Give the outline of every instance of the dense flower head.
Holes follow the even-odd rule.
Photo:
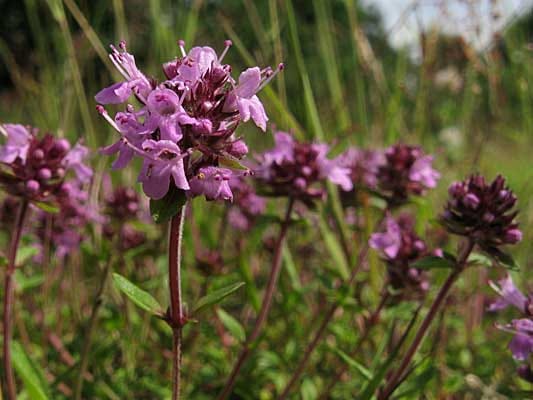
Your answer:
[[[514,334],[513,338],[509,344],[509,348],[514,358],[521,361],[527,360],[533,351],[533,294],[525,295],[516,287],[510,275],[507,276],[499,281],[499,285],[490,282],[491,286],[501,297],[489,306],[489,311],[497,311],[505,308],[511,305],[520,311],[522,318],[513,320],[509,324],[503,325],[498,325],[502,330],[510,332]],[[524,379],[533,382],[531,370],[528,365],[523,365],[519,367],[518,374]]]
[[[268,118],[261,102],[256,94],[284,67],[281,63],[277,69],[253,67],[242,72],[236,81],[231,75],[232,67],[222,62],[232,42],[226,40],[224,51],[219,57],[211,47],[194,47],[187,53],[181,40],[179,44],[181,56],[163,64],[163,71],[166,79],[160,82],[147,78],[136,66],[134,57],[128,53],[124,42],[120,43],[119,48],[112,47],[110,58],[125,79],[101,91],[94,97],[99,104],[122,104],[135,97],[142,105],[138,110],[129,104],[112,119],[101,105],[96,108],[120,134],[120,140],[101,150],[104,155],[118,154],[112,168],[124,168],[135,155],[143,158],[143,167],[138,178],[146,195],[153,199],[163,198],[173,186],[186,192],[190,196],[204,195],[209,200],[232,200],[232,195],[227,182],[230,176],[242,174],[223,166],[229,164],[233,165],[249,152],[243,139],[234,133],[241,122],[251,120],[265,132]]]
[[[141,202],[138,194],[131,188],[119,186],[112,190],[105,185],[108,191],[105,195],[105,204],[104,213],[107,218],[106,222],[103,227],[105,235],[112,240],[116,239],[118,241],[117,246],[122,250],[128,250],[139,246],[146,242],[146,236],[144,232],[134,227],[131,223],[138,220],[142,212]]]
[[[410,264],[428,253],[427,245],[416,233],[414,229],[414,218],[408,214],[403,214],[396,218],[388,216],[385,220],[385,231],[372,234],[369,243],[370,247],[380,251],[387,265],[388,276],[390,285],[395,289],[400,290],[409,289],[404,291],[409,294],[425,294],[429,288],[429,284],[427,275],[424,271],[411,267]]]
[[[340,161],[342,165],[350,170],[350,177],[355,188],[376,189],[378,181],[378,173],[381,166],[385,164],[385,157],[383,151],[357,148],[358,147],[349,147],[340,157]]]
[[[51,196],[60,195],[68,169],[74,171],[76,180],[83,183],[89,182],[93,171],[83,163],[88,154],[88,149],[79,143],[72,147],[66,139],[56,138],[49,134],[39,137],[37,129],[14,124],[5,124],[0,127],[0,131],[6,136],[6,141],[0,148],[0,184],[4,186],[7,192],[13,195],[36,201],[46,201]]]
[[[233,203],[228,212],[228,222],[236,229],[247,231],[251,228],[257,216],[263,214],[266,208],[266,199],[256,194],[254,187],[247,182],[244,177],[235,177],[229,180],[229,184],[234,195]]]
[[[288,133],[279,131],[275,133],[275,147],[265,152],[258,157],[259,166],[256,172],[258,179],[267,186],[270,195],[279,196],[289,196],[309,204],[315,199],[320,199],[324,197],[326,192],[322,184],[326,179],[339,186],[344,190],[351,190],[353,186],[350,176],[350,170],[342,165],[340,158],[332,159],[326,157],[330,147],[325,144],[298,142]]]
[[[421,147],[402,144],[398,144],[388,148],[385,152],[385,162],[379,166],[378,175],[378,189],[381,195],[388,201],[390,205],[400,205],[407,201],[410,195],[423,195],[427,189],[435,188],[440,177],[440,173],[432,168],[433,156],[424,154]]]
[[[501,176],[496,177],[492,183],[487,183],[484,177],[479,175],[474,175],[464,181],[460,182],[454,182],[449,188],[449,200],[440,219],[449,232],[471,238],[484,250],[491,254],[499,254],[498,246],[518,243],[522,238],[522,234],[515,219],[518,212],[513,210],[517,199],[511,190],[506,186],[505,179]]]

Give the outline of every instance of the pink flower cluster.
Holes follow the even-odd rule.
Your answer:
[[[111,60],[125,79],[100,91],[95,98],[99,104],[121,104],[135,98],[142,104],[138,110],[130,103],[112,119],[102,105],[96,108],[120,134],[120,140],[101,150],[106,155],[119,154],[112,168],[124,168],[136,154],[144,160],[138,179],[146,195],[153,199],[162,198],[174,187],[186,192],[188,196],[204,195],[208,200],[231,200],[233,195],[228,182],[231,176],[244,174],[223,166],[233,166],[249,152],[242,138],[236,136],[235,131],[241,122],[252,120],[264,132],[268,119],[264,107],[256,94],[284,67],[281,63],[277,69],[253,67],[242,72],[236,81],[231,75],[231,67],[222,61],[231,44],[230,40],[225,42],[225,49],[219,57],[211,47],[195,47],[186,53],[183,41],[179,41],[181,56],[162,65],[166,80],[159,83],[148,77],[137,68],[134,57],[127,52],[125,43],[121,42],[118,49],[112,46]]]

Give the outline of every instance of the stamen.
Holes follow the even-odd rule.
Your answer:
[[[117,61],[117,54],[113,53],[109,55],[109,57],[114,65],[117,69],[121,75],[122,75],[128,80],[130,80],[130,77],[123,68],[119,61],[118,59]],[[113,45],[113,47],[116,52],[116,47],[115,49]]]
[[[186,97],[188,93],[189,87],[185,86],[184,90],[180,98],[179,99],[179,106],[181,107],[185,98]]]
[[[179,40],[178,41],[178,45],[180,49],[183,58],[187,56],[187,54],[185,50],[185,41],[181,39]]]
[[[105,109],[102,105],[98,105],[97,104],[96,109],[113,128],[122,135],[122,133],[119,128],[115,121],[111,118]]]
[[[219,63],[221,63],[221,62],[227,53],[229,49],[232,45],[232,41],[230,40],[224,40],[226,41],[224,43],[225,47],[223,51],[218,60]]]
[[[263,81],[258,88],[256,92],[258,92],[264,88],[278,73],[284,69],[284,64],[282,63],[280,63],[274,72],[265,79]]]
[[[6,130],[2,124],[0,124],[0,133],[6,137],[8,136],[8,134]]]

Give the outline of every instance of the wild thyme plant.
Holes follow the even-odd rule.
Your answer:
[[[150,201],[151,214],[157,222],[170,221],[169,246],[169,276],[170,308],[162,317],[173,331],[173,400],[180,397],[181,382],[180,377],[182,330],[190,317],[184,309],[181,284],[181,247],[187,200],[202,195],[208,200],[233,200],[230,179],[249,174],[249,170],[238,162],[249,152],[243,137],[237,136],[236,130],[240,124],[251,119],[261,130],[265,131],[268,118],[261,102],[256,94],[284,67],[280,63],[276,69],[253,67],[242,72],[237,80],[233,79],[231,66],[222,62],[232,43],[226,40],[223,52],[219,55],[210,47],[194,47],[187,52],[181,39],[178,44],[181,55],[163,64],[164,80],[160,81],[148,77],[137,68],[134,57],[127,51],[125,42],[121,42],[117,48],[113,46],[110,59],[125,79],[100,91],[95,97],[98,111],[120,135],[117,142],[101,150],[104,155],[119,154],[113,165],[114,169],[125,167],[135,155],[143,160],[138,179]],[[112,118],[101,104],[124,104],[125,108]],[[138,107],[126,102],[136,98]]]

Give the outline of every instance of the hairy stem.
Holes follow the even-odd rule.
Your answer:
[[[5,387],[7,400],[16,400],[16,388],[11,358],[11,343],[13,331],[12,318],[12,313],[15,291],[14,273],[16,268],[16,258],[24,221],[28,207],[28,203],[26,199],[21,201],[15,222],[13,235],[11,239],[8,255],[8,262],[5,277],[4,307],[3,314],[3,362],[5,378]]]
[[[102,272],[99,284],[87,326],[84,341],[80,358],[80,365],[74,388],[74,400],[81,400],[82,396],[83,386],[85,379],[88,366],[93,334],[97,326],[98,316],[103,301],[102,297],[105,289],[113,261],[113,257],[110,256],[107,261]]]
[[[237,377],[240,371],[250,354],[250,347],[256,341],[260,334],[265,323],[272,304],[272,301],[280,271],[281,271],[282,251],[290,222],[290,218],[294,203],[294,199],[289,198],[285,215],[276,244],[272,263],[272,267],[259,314],[255,322],[251,333],[247,339],[228,379],[221,393],[218,397],[219,400],[226,399],[231,393],[236,382]]]
[[[183,230],[186,208],[187,204],[184,204],[177,215],[173,217],[170,224],[169,245],[169,279],[170,301],[170,322],[173,334],[173,340],[172,351],[173,355],[172,364],[172,400],[179,400],[181,388],[181,351],[182,329],[185,322],[182,299],[181,282],[181,265]]]
[[[383,400],[388,399],[392,394],[398,385],[398,383],[404,374],[428,330],[440,307],[446,298],[452,286],[460,274],[464,269],[467,260],[474,246],[474,242],[469,239],[458,258],[456,266],[447,279],[439,292],[417,332],[400,365],[388,380],[384,388],[379,394],[378,399]]]

